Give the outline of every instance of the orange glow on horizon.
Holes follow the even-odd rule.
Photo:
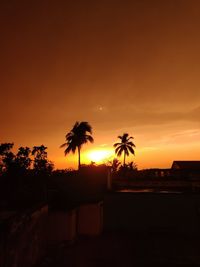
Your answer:
[[[138,137],[137,147],[135,150],[135,156],[131,155],[125,159],[127,163],[133,161],[138,165],[138,169],[161,168],[170,168],[174,160],[199,160],[199,154],[200,142],[192,137],[193,141],[190,140],[188,134],[181,139],[178,134],[178,140],[171,140],[168,142],[160,142],[157,140],[153,142],[149,145],[144,146],[144,140],[142,140]],[[83,149],[81,156],[81,164],[90,164],[92,160],[95,164],[100,164],[107,163],[114,158],[117,158],[112,147],[113,146],[107,145],[109,146],[101,148],[99,147],[95,147],[92,149]],[[63,152],[58,148],[56,153],[50,150],[49,157],[55,164],[55,168],[63,169],[67,168],[77,169],[78,165],[78,156],[77,152],[74,154],[71,153],[65,156]],[[121,162],[123,162],[123,154],[122,156],[117,159]]]
[[[98,150],[93,150],[89,151],[86,155],[86,158],[93,162],[98,163],[103,163],[111,159],[114,155],[114,154],[113,150],[103,149],[96,149]]]
[[[144,1],[119,1],[113,6],[114,1],[80,1],[51,1],[47,6],[46,1],[1,1],[1,24],[5,26],[1,32],[1,64],[3,71],[0,72],[1,80],[1,126],[0,137],[1,143],[14,142],[14,154],[20,146],[34,147],[42,145],[47,146],[48,159],[54,163],[56,169],[78,169],[78,151],[64,155],[65,147],[59,148],[66,140],[66,134],[70,132],[76,121],[86,121],[91,125],[94,143],[84,144],[81,149],[81,164],[90,164],[92,160],[97,164],[104,164],[116,157],[113,144],[119,141],[118,137],[125,133],[134,137],[135,155],[130,155],[125,158],[126,163],[134,162],[139,169],[152,168],[170,168],[174,160],[200,160],[200,85],[199,72],[200,40],[199,36],[200,20],[200,1]],[[123,154],[118,159],[123,165]]]

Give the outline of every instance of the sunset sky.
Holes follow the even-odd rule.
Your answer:
[[[77,167],[77,155],[64,157],[64,150],[58,147],[65,142],[65,135],[76,121],[88,121],[93,127],[94,144],[84,145],[83,150],[82,163],[89,162],[87,154],[95,150],[104,150],[108,152],[108,157],[112,156],[112,146],[117,140],[117,136],[127,132],[134,137],[136,148],[136,155],[129,158],[130,161],[134,160],[139,168],[170,167],[173,160],[200,160],[200,0],[90,0],[65,1],[53,0],[14,0],[2,0],[0,4],[0,32],[1,36],[0,49],[0,84],[1,116],[0,143],[13,141],[16,147],[23,146],[48,145],[48,155],[58,168]]]

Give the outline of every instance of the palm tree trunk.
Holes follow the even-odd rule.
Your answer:
[[[81,163],[80,158],[80,147],[78,145],[78,170],[80,170]]]
[[[123,165],[125,168],[125,162],[126,154],[124,150],[124,161]]]

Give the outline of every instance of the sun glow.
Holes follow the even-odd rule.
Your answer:
[[[90,151],[88,154],[88,157],[90,161],[92,161],[96,163],[100,163],[102,162],[110,159],[111,156],[112,158],[113,152],[114,151],[104,150],[92,150],[94,151]]]

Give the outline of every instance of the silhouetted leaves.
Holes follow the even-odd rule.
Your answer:
[[[11,170],[14,166],[15,162],[15,156],[11,150],[13,148],[14,144],[15,143],[2,143],[0,146],[0,161],[1,171],[3,172],[7,172]]]
[[[44,145],[38,146],[34,146],[32,152],[29,147],[19,147],[18,152],[15,154],[11,151],[14,145],[13,143],[3,143],[1,144],[0,145],[0,160],[1,172],[4,173],[18,175],[16,174],[24,175],[27,170],[31,169],[31,164],[33,161],[33,166],[32,166],[36,173],[45,173],[49,174],[53,169],[53,163],[48,160],[47,155],[46,147]],[[33,160],[32,161],[31,156],[35,156]]]
[[[85,144],[89,142],[93,143],[94,140],[92,136],[91,137],[92,132],[92,128],[89,124],[88,122],[76,122],[70,132],[66,134],[65,139],[66,137],[66,143],[63,144],[59,147],[61,148],[66,147],[65,152],[64,150],[65,156],[70,152],[75,153],[77,149],[78,151],[78,168],[79,170],[81,165],[80,156],[80,152],[83,144]]]
[[[116,173],[118,171],[121,164],[119,160],[116,158],[115,157],[112,161],[108,161],[108,166],[110,166],[113,173]]]
[[[26,170],[30,168],[31,164],[32,161],[30,157],[31,153],[31,149],[28,147],[20,147],[18,150],[18,152],[16,156],[16,160],[15,158],[16,163],[19,167],[21,169],[25,171]]]
[[[125,160],[126,156],[129,156],[129,152],[130,153],[134,155],[135,153],[133,147],[135,147],[135,144],[131,141],[129,140],[133,139],[133,136],[129,137],[129,135],[128,133],[124,133],[122,136],[118,136],[118,138],[122,141],[117,143],[116,143],[112,146],[114,146],[116,155],[119,157],[124,153],[124,160],[123,165],[125,168]]]
[[[50,174],[53,169],[53,164],[52,162],[48,160],[47,156],[47,152],[46,149],[48,148],[43,145],[40,146],[34,146],[32,152],[33,157],[34,155],[33,167],[37,175],[38,174]]]

